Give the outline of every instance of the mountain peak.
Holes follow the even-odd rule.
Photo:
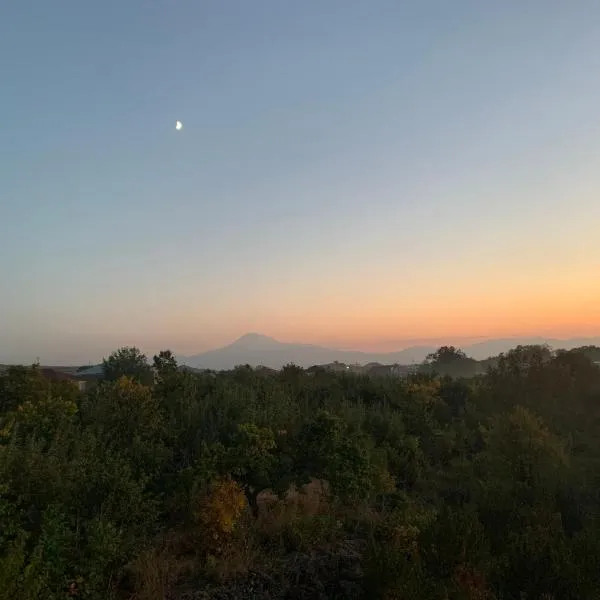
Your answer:
[[[232,345],[237,347],[252,348],[261,348],[279,345],[279,342],[273,338],[259,333],[252,332],[241,336]]]
[[[422,362],[431,352],[435,352],[438,348],[434,346],[413,346],[392,352],[369,352],[335,349],[312,345],[281,342],[273,338],[257,333],[248,333],[227,346],[185,358],[181,364],[215,370],[230,369],[239,364],[259,365],[278,369],[289,363],[293,363],[305,368],[315,365],[327,364],[336,361],[347,364],[376,362],[383,365],[396,364],[406,365]],[[503,340],[491,339],[472,345],[467,345],[462,348],[469,357],[480,360],[495,356],[521,344],[532,344],[533,340],[525,338],[513,338]],[[600,338],[560,340],[540,339],[555,348],[568,349],[584,345],[600,345]]]

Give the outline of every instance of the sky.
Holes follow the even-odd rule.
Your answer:
[[[91,2],[31,0],[0,4],[0,362],[88,363],[123,345],[135,345],[150,353],[164,347],[188,354],[223,345],[252,330],[280,339],[357,349],[411,340],[540,335],[563,337],[600,335],[600,5],[597,1],[365,0],[140,0]]]

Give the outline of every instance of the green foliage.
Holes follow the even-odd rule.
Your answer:
[[[107,381],[116,381],[124,376],[129,378],[141,384],[149,385],[152,384],[154,378],[152,369],[148,363],[147,358],[140,350],[134,347],[124,347],[112,353],[108,358],[103,360],[103,366],[104,376]]]
[[[19,405],[25,401],[35,402],[40,400],[47,396],[49,387],[49,382],[42,375],[38,365],[34,365],[30,367],[18,366],[13,366],[9,368],[4,376],[0,377],[0,410],[3,416],[8,412],[15,410]]]
[[[273,486],[277,467],[276,444],[273,432],[267,428],[261,428],[251,423],[239,424],[224,455],[226,469],[237,481],[241,482],[250,504],[256,515],[258,511],[257,500],[258,493],[265,489]]]
[[[600,351],[590,347],[555,353],[543,346],[519,347],[490,362],[489,373],[474,378],[474,363],[455,347],[439,348],[418,374],[402,378],[339,374],[287,365],[280,373],[243,367],[220,373],[195,373],[180,369],[172,353],[164,350],[154,357],[152,368],[139,350],[125,347],[103,361],[107,380],[83,394],[69,382],[48,381],[40,367],[14,367],[0,376],[0,599],[59,599],[163,598],[175,583],[203,587],[209,579],[220,579],[226,597],[251,597],[259,573],[262,586],[288,585],[287,591],[270,589],[271,596],[402,598],[451,600],[592,599],[600,597],[600,511],[600,368],[593,363]],[[324,568],[318,562],[334,557]]]
[[[305,424],[300,432],[298,442],[301,454],[301,463],[307,473],[328,481],[334,493],[347,500],[366,498],[373,490],[374,477],[368,440],[361,432],[352,432],[348,426],[341,418],[326,412],[321,412],[312,420]]]
[[[34,435],[49,442],[58,431],[67,426],[77,412],[78,390],[70,381],[52,382],[44,377],[38,366],[28,367],[11,367],[4,377],[0,377],[0,406],[5,407],[0,413],[0,443],[8,441],[15,435],[22,439],[26,439]]]
[[[175,358],[170,350],[164,350],[159,352],[159,354],[154,356],[153,361],[153,365],[157,375],[161,378],[177,372],[178,366]]]
[[[443,346],[435,352],[428,355],[421,369],[425,373],[435,373],[441,376],[464,377],[472,377],[478,373],[479,369],[477,361],[467,356],[463,351],[452,346]]]

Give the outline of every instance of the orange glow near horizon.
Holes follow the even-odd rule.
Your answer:
[[[124,318],[111,321],[111,338],[138,340],[146,348],[168,347],[181,354],[192,354],[230,344],[245,333],[256,332],[272,337],[282,342],[311,344],[360,350],[397,349],[412,345],[470,344],[479,339],[518,337],[545,337],[558,339],[600,336],[600,259],[589,253],[587,260],[562,265],[558,254],[542,261],[510,261],[492,266],[478,263],[477,258],[462,262],[460,269],[439,266],[411,272],[407,269],[399,277],[390,277],[389,271],[366,270],[338,270],[332,278],[329,273],[308,274],[293,272],[271,281],[259,281],[242,300],[237,294],[222,294],[218,303],[210,298],[203,300],[206,288],[190,288],[171,302],[168,311],[156,316],[154,323],[140,337],[141,324]]]
[[[330,322],[314,331],[308,328],[300,330],[295,327],[292,331],[281,329],[271,329],[269,334],[281,341],[326,344],[335,341],[335,345],[359,349],[370,347],[376,348],[392,343],[422,343],[428,345],[434,341],[445,344],[449,340],[469,340],[512,337],[551,337],[560,339],[574,337],[590,337],[600,334],[600,317],[597,310],[579,311],[572,317],[560,315],[557,311],[549,311],[543,314],[532,315],[509,310],[505,314],[496,313],[492,316],[484,314],[475,315],[467,308],[463,314],[445,315],[449,320],[434,318],[428,315],[428,324],[413,318],[410,325],[399,323],[393,318],[386,319],[383,314],[376,320],[370,320],[357,323],[352,327],[340,322]]]
[[[497,282],[486,291],[463,288],[460,281],[453,292],[441,297],[412,297],[400,294],[344,306],[319,306],[320,310],[299,315],[297,320],[272,322],[269,330],[274,337],[284,340],[320,341],[335,340],[354,346],[391,340],[529,336],[567,337],[592,336],[600,331],[600,284],[598,280],[561,277],[562,281],[534,281],[529,285],[508,287]]]
[[[370,301],[339,303],[332,298],[318,306],[290,306],[242,315],[230,313],[228,318],[198,324],[194,331],[189,328],[189,314],[179,314],[171,323],[171,343],[186,352],[196,352],[229,344],[245,333],[253,331],[273,337],[281,342],[304,343],[358,349],[399,349],[406,345],[456,343],[461,340],[466,344],[481,339],[513,337],[551,337],[555,338],[592,337],[600,334],[600,289],[597,283],[590,285],[589,280],[576,287],[569,284],[545,286],[539,281],[528,291],[511,289],[500,295],[496,285],[487,293],[461,289],[460,285],[443,299],[403,296],[377,297]],[[227,329],[217,325],[227,322]],[[202,339],[202,347],[197,346]]]

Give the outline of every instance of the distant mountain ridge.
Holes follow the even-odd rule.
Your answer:
[[[307,344],[286,343],[258,333],[248,333],[226,346],[191,356],[178,356],[179,363],[193,367],[216,370],[229,369],[242,364],[248,364],[253,367],[262,366],[278,369],[290,362],[305,368],[313,365],[328,364],[336,361],[348,364],[380,363],[385,364],[403,364],[407,365],[422,362],[428,354],[436,351],[439,346],[413,346],[392,352],[368,352],[336,349]],[[469,356],[479,361],[509,350],[519,345],[547,344],[556,349],[569,349],[580,346],[593,345],[600,345],[600,337],[560,339],[538,337],[514,338],[492,339],[460,347]]]

